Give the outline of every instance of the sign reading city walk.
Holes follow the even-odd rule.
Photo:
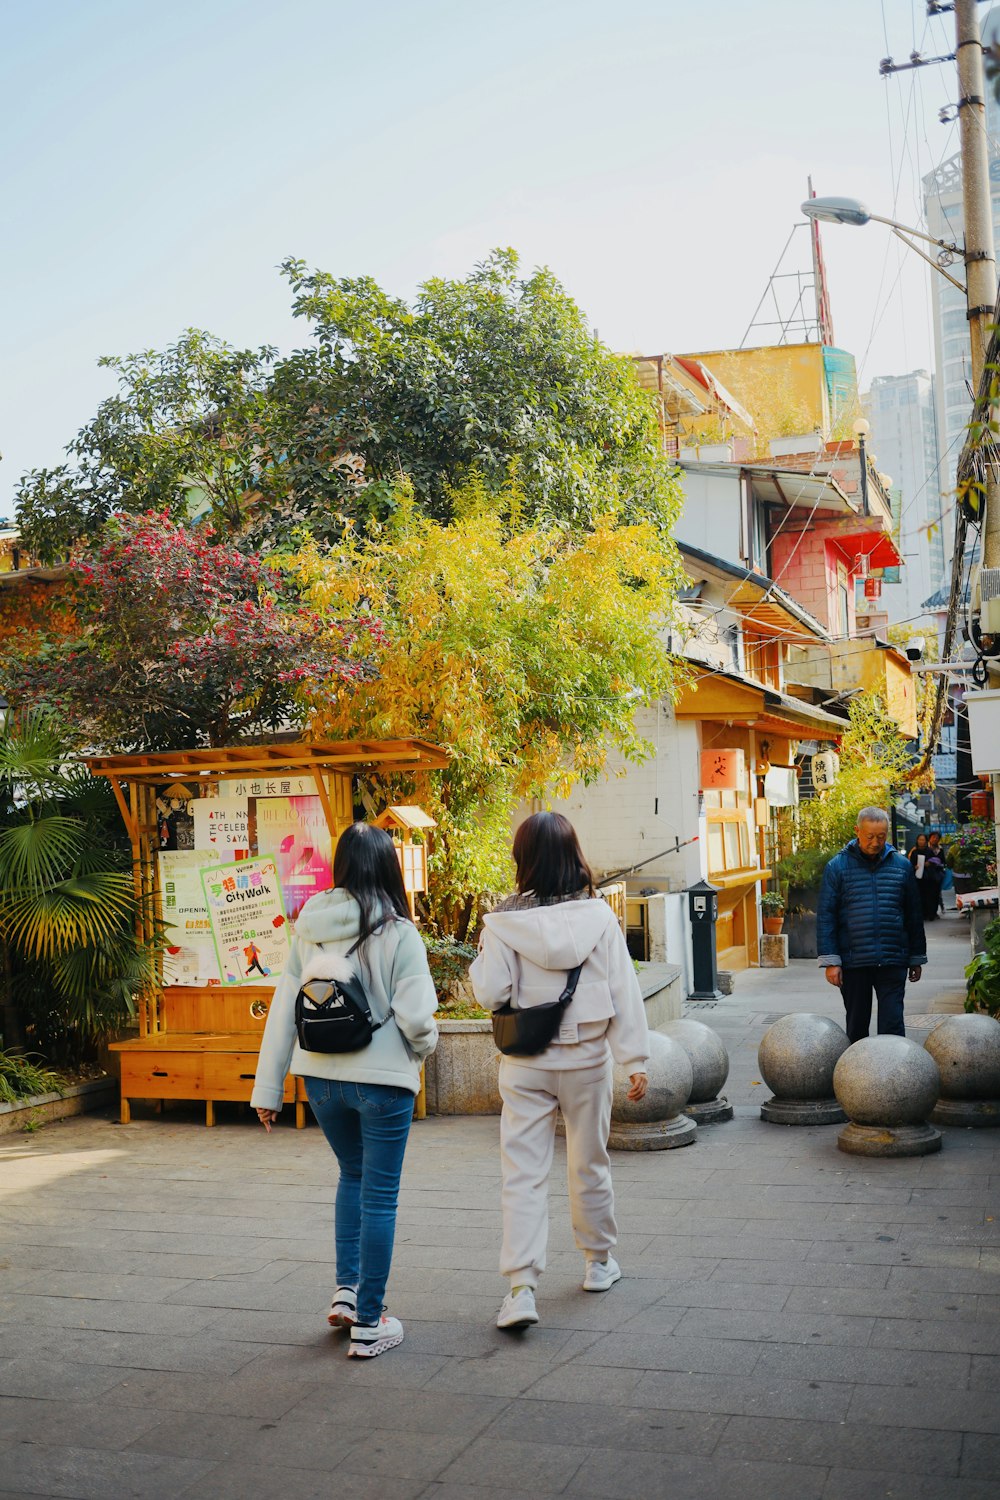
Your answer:
[[[257,858],[212,867],[202,871],[202,879],[223,985],[272,981],[282,973],[287,963],[289,948],[288,927],[276,862],[271,858]]]

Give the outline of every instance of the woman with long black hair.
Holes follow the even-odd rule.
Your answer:
[[[596,894],[592,875],[571,823],[561,814],[545,812],[530,816],[516,831],[513,847],[517,892],[484,918],[480,952],[470,971],[477,1000],[492,1011],[508,1005],[518,1009],[556,1002],[570,972],[581,966],[575,990],[552,1043],[537,1056],[502,1056],[500,1064],[503,1240],[499,1268],[511,1285],[496,1321],[500,1328],[520,1328],[538,1322],[534,1293],[545,1265],[548,1224],[548,1182],[553,1156],[557,1110],[566,1127],[570,1212],[576,1242],[584,1257],[583,1291],[606,1292],[623,1274],[611,1253],[618,1240],[607,1142],[612,1102],[612,1059],[628,1070],[628,1098],[640,1100],[646,1092],[649,1039],[641,992],[622,930],[609,905]]]
[[[269,1010],[251,1102],[268,1132],[280,1113],[286,1073],[303,1076],[313,1112],[337,1158],[340,1172],[335,1211],[337,1287],[328,1316],[330,1326],[350,1328],[349,1357],[373,1357],[400,1344],[404,1335],[400,1320],[384,1314],[383,1301],[391,1264],[400,1177],[422,1062],[436,1047],[436,995],[422,940],[411,920],[395,846],[385,831],[359,821],[344,831],[337,843],[333,866],[334,889],[312,896],[298,917],[288,968],[278,984]],[[295,1040],[295,999],[302,985],[313,979],[344,979],[361,978],[377,1028],[368,1047],[349,1053],[305,1052]]]

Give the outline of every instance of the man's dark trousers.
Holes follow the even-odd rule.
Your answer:
[[[878,1001],[878,1033],[904,1036],[904,995],[908,972],[907,966],[892,966],[843,967],[841,991],[846,1009],[846,1029],[851,1044],[868,1036],[871,1018],[873,989]]]

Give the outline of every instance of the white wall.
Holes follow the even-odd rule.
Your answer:
[[[735,563],[739,561],[742,529],[741,525],[740,470],[735,465],[731,474],[702,473],[682,466],[680,479],[684,497],[683,509],[674,529],[675,538],[710,554]]]
[[[600,878],[651,857],[672,846],[676,837],[682,842],[699,834],[698,803],[700,772],[700,740],[697,722],[676,720],[668,704],[641,711],[637,716],[638,729],[657,748],[654,757],[638,765],[627,762],[617,753],[610,757],[607,776],[588,787],[576,786],[568,798],[545,804],[567,816],[575,827],[588,860]],[[700,842],[655,860],[634,875],[635,886],[659,876],[658,888],[679,890],[702,877]]]

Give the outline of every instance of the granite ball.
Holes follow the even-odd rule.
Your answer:
[[[977,1100],[1000,1099],[1000,1021],[991,1016],[980,1014],[955,1014],[941,1021],[931,1032],[923,1045],[937,1065],[940,1073],[942,1098],[952,1100]]]
[[[706,1025],[693,1019],[680,1019],[663,1026],[663,1034],[680,1044],[692,1064],[693,1082],[689,1103],[696,1104],[713,1100],[719,1095],[727,1080],[729,1069],[729,1058],[727,1050],[716,1032]]]
[[[940,1075],[936,1061],[924,1047],[909,1038],[891,1035],[879,1035],[863,1039],[849,1047],[836,1064],[833,1081],[836,1098],[853,1123],[890,1128],[924,1123],[934,1108],[940,1092]]]
[[[834,1069],[851,1044],[844,1029],[827,1016],[802,1012],[788,1014],[773,1024],[762,1038],[758,1053],[758,1064],[762,1077],[778,1100],[812,1100],[832,1098]]]
[[[629,1074],[620,1064],[614,1067],[612,1120],[624,1123],[651,1123],[671,1119],[683,1110],[690,1096],[693,1083],[693,1072],[687,1053],[677,1041],[654,1031],[649,1034],[650,1056],[648,1067],[648,1087],[643,1100],[631,1101],[626,1096],[629,1085]]]

